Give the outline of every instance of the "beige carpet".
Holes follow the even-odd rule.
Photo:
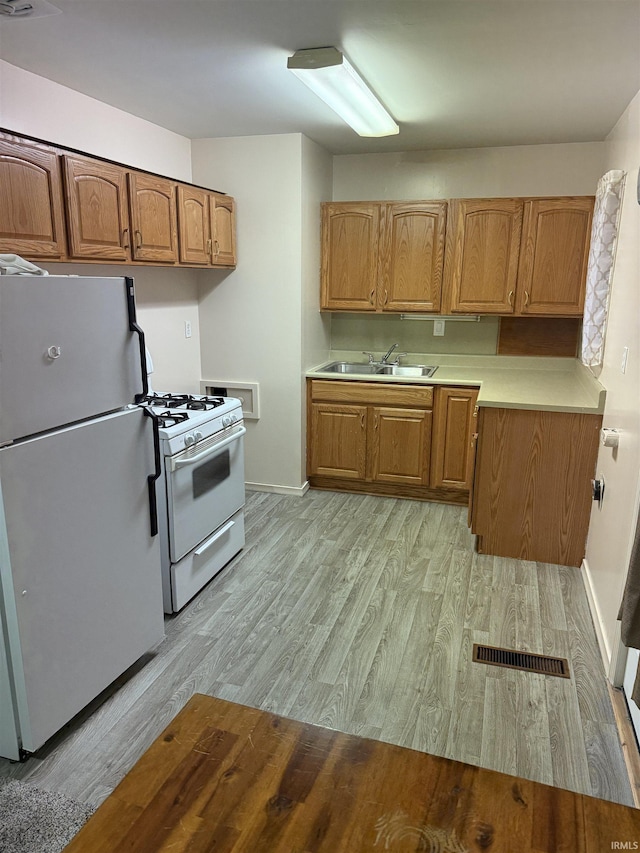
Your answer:
[[[91,807],[69,799],[62,795],[41,790],[29,784],[10,779],[0,779],[0,852],[5,853],[60,853],[95,810]]]

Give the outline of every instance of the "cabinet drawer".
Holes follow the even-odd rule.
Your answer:
[[[325,401],[417,407],[431,408],[433,403],[433,386],[390,384],[377,383],[322,380],[311,380],[311,398],[314,402]]]

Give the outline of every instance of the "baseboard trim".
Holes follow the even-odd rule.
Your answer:
[[[266,492],[287,495],[301,497],[309,490],[309,484],[307,480],[301,487],[286,486],[271,484],[245,482],[245,487],[249,490],[261,492]]]
[[[609,685],[609,691],[614,712],[620,742],[628,774],[635,807],[640,809],[640,754],[629,712],[626,698],[622,689],[616,688]]]
[[[600,610],[598,606],[594,588],[593,579],[589,567],[588,562],[585,557],[582,562],[581,573],[588,600],[600,651],[606,673],[610,673],[611,661],[612,661],[611,650],[607,641],[603,625],[603,621]]]

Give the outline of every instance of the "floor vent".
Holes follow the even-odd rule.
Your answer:
[[[525,671],[570,678],[569,665],[567,659],[552,657],[496,647],[474,644],[473,649],[473,661],[493,665],[517,669]]]

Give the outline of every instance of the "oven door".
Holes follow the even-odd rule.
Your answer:
[[[243,440],[246,429],[241,425],[236,425],[168,459],[166,468],[170,553],[172,563],[177,562],[210,535],[245,503]]]

